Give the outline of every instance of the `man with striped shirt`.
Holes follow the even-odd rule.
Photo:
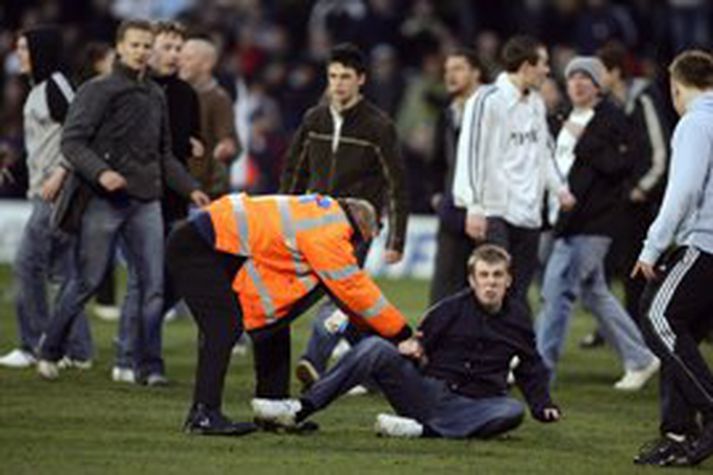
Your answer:
[[[544,103],[537,90],[549,74],[548,55],[545,47],[535,39],[527,36],[515,36],[504,45],[502,59],[504,70],[493,85],[482,87],[466,103],[458,146],[453,190],[455,205],[467,210],[465,226],[467,234],[477,242],[488,241],[505,247],[512,254],[514,270],[513,297],[527,305],[527,291],[536,267],[543,194],[546,184],[556,193],[565,189],[563,180],[557,178],[552,161]]]
[[[713,375],[698,349],[698,344],[711,328],[711,313],[713,309],[713,294],[707,290],[713,280],[713,124],[713,56],[706,52],[693,50],[680,54],[670,66],[671,92],[675,109],[682,116],[673,134],[669,180],[659,214],[649,230],[637,263],[632,272],[632,277],[642,274],[649,282],[642,299],[642,330],[651,348],[662,359],[661,380],[661,438],[643,447],[633,461],[638,464],[657,465],[697,465],[713,453]],[[671,254],[664,254],[672,244],[676,247]]]

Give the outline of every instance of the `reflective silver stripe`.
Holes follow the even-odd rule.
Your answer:
[[[301,220],[298,220],[294,223],[295,227],[295,231],[304,231],[336,223],[345,222],[346,218],[343,213],[336,213],[323,216],[316,218],[309,218]]]
[[[230,199],[232,204],[235,219],[238,229],[238,236],[240,247],[240,251],[246,255],[250,255],[249,235],[249,231],[245,209],[242,195],[230,195]]]
[[[271,323],[275,321],[276,311],[270,295],[252,259],[248,259],[244,265],[258,292],[265,314],[267,323]],[[247,255],[250,255],[249,235],[249,231],[243,199],[243,195],[231,195],[231,200],[238,229],[238,236],[240,243],[241,251]]]
[[[256,288],[264,310],[266,318],[266,323],[271,323],[275,321],[276,313],[274,305],[266,287],[252,260],[248,260],[245,264],[246,269]]]
[[[321,278],[332,280],[340,280],[348,278],[354,275],[360,271],[359,267],[355,265],[349,265],[340,269],[334,270],[323,270],[318,272]]]
[[[367,309],[362,312],[360,312],[364,318],[371,318],[379,314],[385,309],[388,304],[388,302],[385,297],[381,295],[375,304],[371,307]]]
[[[288,198],[286,197],[279,197],[277,200],[284,238],[288,249],[293,260],[296,274],[298,279],[304,287],[311,291],[317,284],[311,274],[310,268],[299,251],[297,245],[297,238],[294,223],[290,212]]]

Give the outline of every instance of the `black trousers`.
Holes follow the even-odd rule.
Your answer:
[[[166,256],[169,275],[176,292],[188,305],[199,329],[198,342],[198,356],[193,399],[193,403],[202,403],[210,408],[219,409],[221,405],[224,382],[233,347],[243,330],[242,313],[236,294],[232,289],[232,280],[244,262],[243,258],[217,252],[202,238],[192,224],[184,221],[176,225],[169,237]]]
[[[437,247],[434,274],[431,281],[430,298],[430,305],[434,304],[446,297],[454,294],[468,285],[467,274],[467,261],[475,246],[474,242],[467,234],[457,234],[447,229],[444,225],[440,223],[437,235]]]
[[[659,279],[648,284],[642,298],[641,323],[642,332],[649,346],[662,361],[661,380],[661,431],[682,434],[695,434],[699,429],[696,423],[696,415],[701,414],[704,424],[713,423],[713,376],[698,348],[699,343],[713,325],[713,293],[708,290],[713,279],[713,255],[691,247],[679,249],[661,263]]]
[[[500,218],[488,218],[486,242],[502,246],[510,253],[512,260],[512,268],[513,282],[510,295],[522,303],[531,315],[528,297],[528,291],[538,266],[538,253],[540,230],[515,226]]]

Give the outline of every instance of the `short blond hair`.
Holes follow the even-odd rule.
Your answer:
[[[473,274],[477,261],[481,261],[492,264],[504,263],[509,273],[510,272],[512,260],[511,256],[506,249],[498,245],[492,244],[484,244],[477,247],[471,254],[467,263],[468,275]]]

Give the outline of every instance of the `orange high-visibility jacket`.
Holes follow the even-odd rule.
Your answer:
[[[358,265],[351,240],[355,231],[338,202],[330,197],[316,195],[286,196],[277,195],[254,197],[242,193],[226,195],[207,207],[215,233],[215,248],[219,251],[247,258],[232,283],[242,308],[244,326],[248,331],[260,329],[286,316],[295,303],[321,283],[339,300],[352,322],[362,329],[370,328],[386,338],[394,337],[407,329],[407,321],[399,311],[387,301],[377,286]]]

